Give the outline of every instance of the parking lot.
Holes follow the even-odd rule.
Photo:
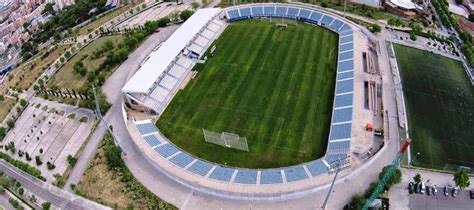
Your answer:
[[[469,191],[465,190],[459,191],[457,197],[452,197],[452,195],[445,196],[442,188],[438,188],[438,195],[417,194],[413,194],[409,195],[409,205],[410,209],[418,210],[421,209],[429,209],[433,210],[437,209],[441,210],[452,209],[474,209],[474,199],[470,199],[469,195]]]

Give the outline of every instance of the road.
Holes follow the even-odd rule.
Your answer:
[[[109,209],[106,207],[75,195],[64,191],[51,185],[45,183],[37,179],[9,164],[2,160],[0,160],[0,171],[3,171],[6,175],[15,179],[20,182],[23,187],[32,193],[44,200],[49,201],[53,205],[60,208],[65,209]]]

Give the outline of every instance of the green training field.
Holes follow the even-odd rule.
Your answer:
[[[398,45],[394,45],[402,78],[410,132],[412,140],[412,154],[421,153],[416,158],[414,164],[420,166],[441,169],[447,164],[452,165],[474,167],[474,114],[474,88],[471,84],[460,62],[425,51]]]
[[[332,109],[336,63],[338,35],[328,30],[300,23],[296,26],[291,24],[286,28],[278,28],[268,21],[247,20],[231,24],[215,42],[217,49],[214,57],[209,56],[206,63],[196,67],[199,71],[196,78],[189,83],[184,91],[180,91],[157,122],[158,128],[177,146],[201,158],[218,163],[237,167],[258,168],[278,167],[291,165],[317,159],[325,153]],[[239,151],[204,142],[202,128],[217,132],[231,132],[247,138],[250,152]]]

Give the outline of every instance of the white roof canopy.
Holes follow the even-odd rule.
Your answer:
[[[420,9],[420,10],[422,9],[419,5],[415,4],[412,0],[390,0],[390,2],[400,7],[402,7],[408,9]]]
[[[213,17],[220,11],[220,8],[209,8],[207,9],[201,9],[197,11],[184,23],[166,40],[160,48],[150,54],[150,58],[141,66],[125,85],[122,89],[123,92],[130,93],[145,93],[149,90],[171,63],[181,52],[185,48],[188,43],[192,41],[194,37],[206,24]]]

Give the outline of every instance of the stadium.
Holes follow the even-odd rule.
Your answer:
[[[376,117],[382,112],[380,96],[381,87],[363,73],[376,74],[370,41],[365,32],[357,25],[340,16],[311,7],[293,4],[266,3],[262,4],[250,4],[225,8],[200,9],[177,29],[172,35],[149,55],[122,89],[125,98],[124,115],[128,130],[133,141],[155,167],[175,181],[199,191],[239,199],[284,199],[306,195],[329,183],[337,166],[343,169],[340,176],[347,176],[366,162],[374,151],[372,130],[387,126]]]

